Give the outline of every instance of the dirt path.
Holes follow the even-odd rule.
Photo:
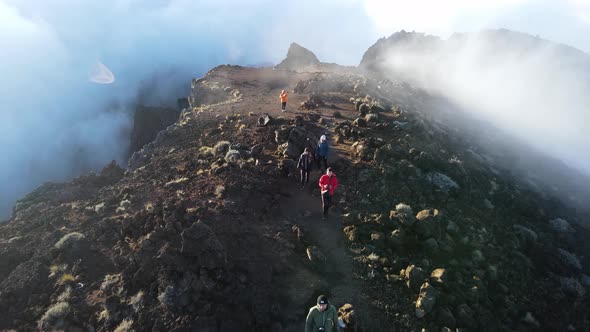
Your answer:
[[[284,295],[288,302],[287,306],[281,309],[285,315],[283,327],[285,331],[303,331],[305,319],[308,309],[314,305],[318,295],[323,294],[328,296],[332,304],[338,308],[346,303],[351,303],[356,307],[361,301],[360,287],[353,277],[353,262],[348,253],[346,242],[343,235],[340,215],[332,210],[327,220],[322,220],[322,208],[318,185],[319,177],[323,174],[315,168],[311,174],[309,184],[302,191],[294,179],[286,180],[283,186],[284,190],[284,197],[280,204],[284,219],[288,220],[290,224],[298,225],[303,233],[301,244],[296,249],[302,260],[306,261],[307,268],[297,270],[281,283],[286,287]],[[320,266],[314,266],[308,261],[305,249],[312,245],[316,245],[326,257],[326,262]],[[333,149],[333,154],[330,159],[332,163],[341,157],[338,150]]]

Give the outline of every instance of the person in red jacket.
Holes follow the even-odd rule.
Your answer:
[[[319,185],[321,193],[322,201],[323,212],[322,219],[326,219],[331,202],[332,197],[335,191],[338,186],[338,181],[336,176],[333,172],[331,167],[328,167],[325,174],[320,177],[319,181]]]

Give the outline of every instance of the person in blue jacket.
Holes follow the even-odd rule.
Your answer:
[[[322,135],[318,144],[318,146],[316,150],[316,157],[318,168],[321,172],[325,172],[323,171],[328,168],[327,159],[327,157],[329,149],[328,144],[326,140],[326,136]],[[324,165],[324,169],[320,168],[323,160]]]

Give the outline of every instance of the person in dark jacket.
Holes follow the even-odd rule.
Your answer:
[[[338,332],[341,330],[338,321],[338,317],[336,308],[333,305],[329,304],[327,297],[324,295],[320,295],[317,300],[317,305],[311,308],[308,313],[305,326],[305,332],[314,332],[318,331],[333,332]]]
[[[327,159],[328,151],[329,149],[328,144],[326,140],[326,136],[322,135],[318,144],[316,151],[317,165],[321,172],[322,171],[321,164],[323,160],[323,162],[326,169],[328,168]]]
[[[313,156],[310,152],[308,147],[306,147],[300,157],[298,163],[297,168],[300,170],[301,174],[301,189],[303,189],[305,185],[309,184],[309,178],[313,162],[314,157]]]
[[[331,167],[328,167],[325,174],[320,177],[319,181],[319,185],[321,193],[322,201],[323,212],[322,219],[326,219],[331,202],[334,192],[338,186],[338,181],[335,174],[333,172]]]

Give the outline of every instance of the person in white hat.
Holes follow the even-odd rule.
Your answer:
[[[323,160],[324,165],[324,169],[327,169],[328,167],[327,161],[327,157],[329,149],[326,137],[326,135],[322,135],[318,144],[318,146],[316,150],[316,158],[318,169],[322,172],[324,171],[323,170],[321,166]]]

